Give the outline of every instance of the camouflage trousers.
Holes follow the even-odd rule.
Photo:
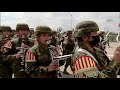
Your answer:
[[[25,71],[21,71],[21,66],[12,66],[13,71],[14,75],[14,78],[29,78],[29,76]]]
[[[0,64],[0,78],[12,78],[13,70],[12,72],[12,67],[5,65]]]

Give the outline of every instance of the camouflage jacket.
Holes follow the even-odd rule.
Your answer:
[[[6,37],[2,37],[0,43],[0,48],[6,43],[8,42],[6,41],[13,39],[11,37],[5,38]]]
[[[85,49],[80,49],[79,47],[78,51],[77,49],[74,55],[72,65],[75,69],[77,71],[77,75],[79,70],[79,72],[83,71],[86,77],[85,78],[88,76],[88,77],[92,76],[89,74],[95,74],[96,70],[97,72],[95,77],[100,78],[117,78],[116,71],[120,66],[120,63],[119,63],[114,60],[109,60],[105,53],[101,50],[98,48],[94,48],[95,53],[94,54],[89,51]],[[79,78],[83,77],[83,75],[78,77],[81,77]],[[96,62],[97,60],[97,64]],[[85,52],[86,51],[88,52]]]
[[[16,60],[18,59],[16,59],[16,55],[20,50],[17,49],[17,47],[21,47],[22,39],[18,38],[11,40],[7,42],[4,46],[5,47],[3,53],[1,54],[2,56],[1,55],[2,59],[2,61],[5,63],[9,63],[14,65],[12,66],[16,65],[14,66],[19,65],[21,64],[21,59]],[[25,40],[25,44],[29,46],[29,47],[33,46],[33,40],[28,38]],[[14,62],[14,63],[13,64],[13,62]]]
[[[32,78],[57,78],[57,75],[56,71],[53,71],[49,72],[48,73],[47,68],[51,62],[51,58],[49,49],[47,48],[50,46],[43,47],[42,45],[38,44],[34,46],[27,51],[26,58],[27,68],[27,72],[31,77]]]
[[[73,50],[75,45],[75,41],[73,39],[69,39],[67,37],[63,43],[63,53],[64,55],[71,54]]]
[[[51,38],[50,43],[50,45],[52,45],[56,47],[59,43],[58,38],[56,36],[55,38]]]
[[[8,41],[12,39],[10,37],[6,39],[5,36],[3,39],[3,36],[0,42],[0,63],[2,63],[2,55],[5,42],[6,44],[7,42]]]

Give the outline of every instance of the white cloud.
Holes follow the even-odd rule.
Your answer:
[[[4,24],[9,25],[13,28],[15,28],[17,23],[21,22],[25,22],[26,23],[31,27],[36,28],[36,26],[41,25],[47,25],[51,27],[53,29],[57,29],[59,27],[63,27],[64,31],[65,30],[71,29],[71,13],[72,15],[72,27],[74,28],[77,23],[84,20],[92,20],[94,21],[99,25],[100,29],[100,30],[106,28],[106,26],[109,31],[118,31],[119,17],[119,13],[117,12],[2,12],[1,23]],[[111,21],[107,22],[107,20],[110,20],[111,18]]]

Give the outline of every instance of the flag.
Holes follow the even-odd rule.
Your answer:
[[[82,56],[80,57],[76,60],[75,60],[74,64],[75,72],[79,70],[87,69],[88,67],[88,69],[92,67],[94,67],[92,68],[96,67],[96,63],[93,59],[92,57],[88,56]]]
[[[7,42],[4,46],[7,48],[11,49],[12,47],[12,42],[11,41],[7,41]]]
[[[27,51],[26,54],[26,62],[36,62],[35,56],[33,52]]]
[[[74,66],[75,69],[74,74],[74,78],[97,78],[99,74],[99,71],[96,66],[96,62],[94,61],[92,57],[88,56],[83,56],[79,57],[76,61],[75,59]]]

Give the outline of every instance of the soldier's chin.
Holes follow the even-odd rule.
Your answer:
[[[48,42],[46,41],[41,44],[48,44]]]

